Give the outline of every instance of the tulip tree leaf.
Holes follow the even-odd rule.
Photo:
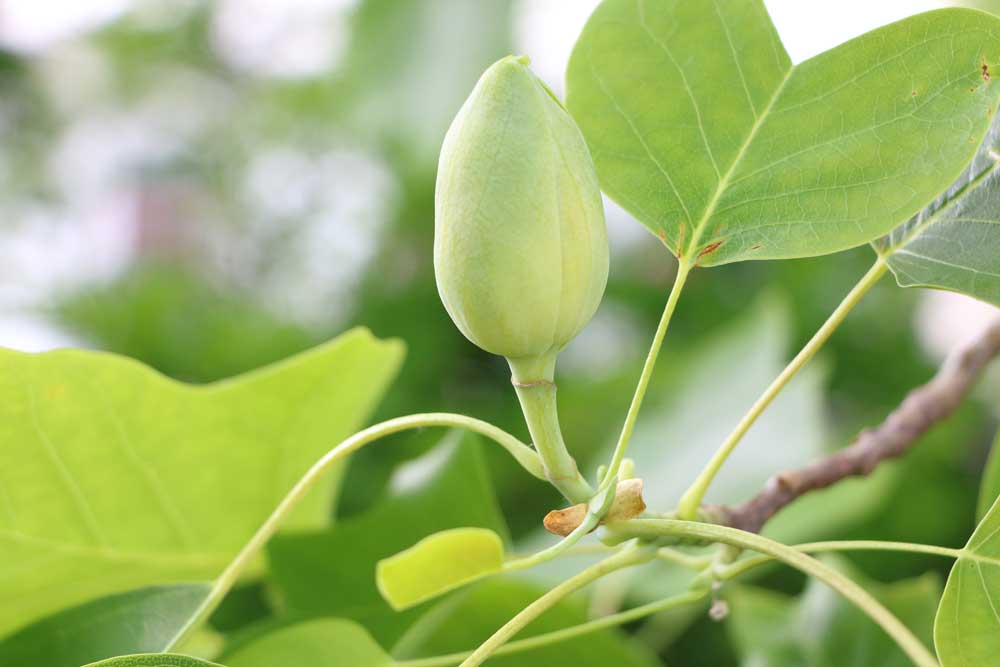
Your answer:
[[[0,641],[0,665],[44,665],[48,667],[74,667],[112,656],[165,650],[208,594],[211,585],[203,583],[150,587],[103,597],[47,617]]]
[[[998,431],[996,440],[992,448],[983,473],[977,509],[977,520],[981,520],[1000,496],[1000,431]]]
[[[963,292],[980,299],[1000,305],[1000,168],[1000,115],[996,115],[992,126],[975,157],[958,178],[943,194],[923,210],[874,244],[875,250],[884,258],[900,286],[934,287]]]
[[[487,575],[500,571],[503,565],[504,551],[502,540],[494,531],[480,528],[456,528],[428,536],[410,548],[378,563],[376,570],[376,580],[380,593],[394,609],[402,610]]]
[[[810,580],[803,595],[794,597],[751,586],[735,586],[725,592],[731,610],[726,622],[728,631],[745,665],[766,665],[770,667],[842,667],[909,667],[912,663],[899,647],[866,615],[822,583]],[[940,578],[932,574],[886,584],[867,580],[853,571],[841,558],[824,558],[859,582],[924,641],[930,642],[935,609],[941,591]]]
[[[117,657],[88,664],[83,667],[225,667],[216,663],[207,661],[184,655],[159,653],[152,654],[140,654]]]
[[[236,379],[198,387],[174,382],[131,360],[107,354],[68,350],[33,355],[0,349],[0,569],[9,574],[0,580],[0,634],[57,610],[110,593],[153,584],[214,578],[243,546],[302,473],[326,451],[361,426],[395,374],[403,354],[399,342],[378,340],[358,329],[302,355]],[[287,525],[305,529],[327,524],[336,475],[331,476],[305,499]]]
[[[802,257],[829,253],[871,241],[913,215],[943,190],[970,160],[987,129],[1000,87],[983,79],[1000,59],[1000,19],[969,9],[945,9],[914,16],[866,34],[793,66],[760,0],[605,0],[589,20],[574,50],[567,74],[567,103],[590,145],[603,189],[685,261],[708,266],[749,259]]]
[[[263,635],[242,645],[232,653],[225,657],[226,667],[275,667],[279,665],[298,665],[312,667],[391,667],[394,663],[363,627],[351,621],[340,619],[316,619],[285,627]]]
[[[978,526],[963,550],[968,554],[956,561],[948,578],[935,621],[934,635],[937,651],[942,667],[978,667],[993,663],[1000,652],[1000,500],[997,500]]]

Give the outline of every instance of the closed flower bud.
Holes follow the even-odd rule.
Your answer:
[[[437,180],[434,258],[438,290],[449,314],[466,337],[485,350],[511,359],[517,382],[518,366],[550,377],[555,354],[581,331],[599,305],[607,281],[609,254],[601,197],[594,167],[581,132],[563,106],[527,66],[527,58],[506,57],[487,69],[452,123],[442,146]]]

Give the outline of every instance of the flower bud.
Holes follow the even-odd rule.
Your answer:
[[[437,179],[434,258],[438,290],[448,312],[463,334],[482,349],[514,360],[547,359],[538,368],[549,369],[556,353],[580,332],[599,306],[607,280],[609,252],[601,198],[595,170],[583,136],[570,115],[550,91],[527,67],[527,58],[507,57],[492,65],[481,78],[449,128],[441,152]]]

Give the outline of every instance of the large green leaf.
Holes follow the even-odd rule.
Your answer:
[[[227,667],[276,667],[285,665],[307,667],[389,667],[395,663],[372,638],[363,627],[351,621],[339,619],[316,619],[288,626],[266,634],[245,644],[224,658]]]
[[[43,665],[47,667],[78,667],[83,664],[117,655],[163,651],[206,597],[211,586],[207,583],[151,587],[104,597],[47,617],[0,641],[0,665]]]
[[[811,580],[801,597],[791,597],[768,590],[745,586],[735,587],[725,592],[730,606],[727,627],[746,667],[765,665],[771,667],[910,667],[911,662],[892,640],[867,616],[822,583]],[[870,581],[854,572],[840,559],[828,559],[861,583],[922,639],[930,641],[934,614],[941,588],[939,579],[932,575],[886,584]]]
[[[544,593],[546,589],[520,580],[508,578],[494,578],[483,582],[438,604],[409,629],[392,651],[394,658],[405,660],[471,650],[484,641],[513,616]],[[651,667],[660,663],[649,651],[629,641],[617,629],[609,629],[524,652],[491,658],[488,663],[492,667],[544,667],[570,665],[577,667]],[[574,599],[561,603],[531,623],[517,638],[524,638],[582,623],[588,620],[585,611]]]
[[[403,353],[400,343],[375,340],[368,331],[356,330],[300,356],[233,380],[197,387],[174,382],[129,359],[78,350],[33,355],[0,350],[0,571],[0,634],[56,610],[105,594],[151,584],[214,578],[239,550],[310,464],[363,423],[397,370]],[[301,528],[326,524],[334,488],[334,475],[320,483],[288,523]]]
[[[992,448],[984,470],[980,488],[979,498],[977,508],[977,520],[981,520],[1000,496],[1000,431],[998,431],[996,440]]]
[[[383,644],[389,645],[420,612],[395,613],[381,596],[376,586],[375,571],[377,562],[410,547],[429,534],[455,527],[476,527],[490,530],[506,538],[507,530],[497,504],[483,454],[475,436],[453,431],[435,448],[423,457],[401,467],[390,482],[393,494],[363,515],[347,519],[324,531],[281,535],[272,540],[268,550],[273,581],[286,610],[293,614],[312,616],[339,616],[359,621]]]
[[[945,188],[969,161],[988,126],[1000,88],[984,81],[983,65],[996,63],[1000,54],[1000,19],[972,10],[946,9],[915,16],[871,32],[797,65],[791,63],[760,0],[605,0],[592,16],[575,47],[568,71],[567,103],[588,140],[604,190],[686,260],[709,266],[747,259],[800,257],[832,252],[871,241],[918,211]]]
[[[961,292],[1000,305],[1000,171],[997,167],[1000,159],[1000,115],[996,115],[992,126],[975,157],[958,178],[941,196],[916,215],[873,244],[877,253],[885,258],[899,285],[943,288]]]
[[[967,555],[958,559],[951,570],[935,620],[934,637],[938,655],[943,667],[980,667],[994,663],[1000,652],[1000,500],[997,500],[977,527],[964,549]]]

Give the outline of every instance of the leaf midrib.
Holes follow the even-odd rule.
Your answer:
[[[683,252],[683,260],[693,265],[691,255],[697,247],[700,242],[703,231],[714,212],[723,194],[729,186],[730,181],[737,168],[742,161],[760,129],[764,124],[797,67],[793,64],[787,71],[763,110],[752,126],[748,135],[730,166],[718,184],[702,216],[694,228],[691,241],[688,246]],[[697,261],[697,255],[693,260]]]

